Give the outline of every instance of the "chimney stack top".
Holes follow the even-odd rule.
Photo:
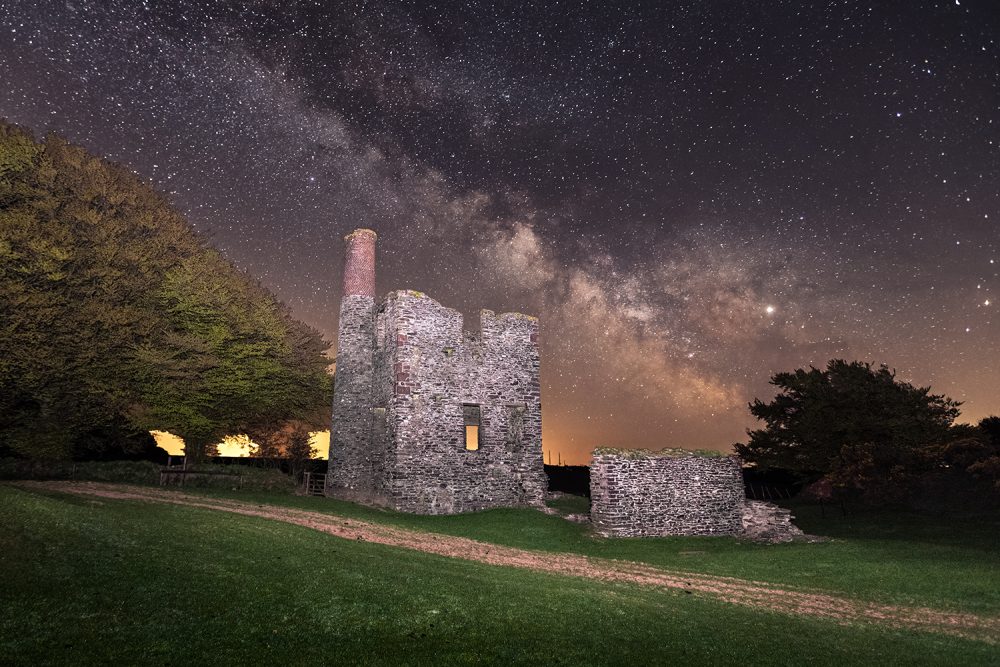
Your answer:
[[[377,239],[377,233],[373,230],[365,228],[359,228],[354,230],[348,234],[344,237],[345,241],[351,241],[354,237],[359,236],[370,236],[373,240]]]
[[[356,229],[345,237],[346,249],[343,283],[343,297],[355,295],[375,298],[375,246],[377,235],[372,229]]]

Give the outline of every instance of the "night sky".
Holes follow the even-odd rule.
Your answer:
[[[480,307],[540,316],[545,449],[554,459],[582,463],[595,445],[727,449],[753,423],[745,404],[755,396],[770,398],[769,374],[839,357],[889,364],[901,378],[962,400],[965,421],[1000,412],[1000,56],[1000,10],[994,0],[834,2],[703,0],[610,6],[604,3],[256,2],[227,8],[223,2],[12,1],[0,4],[0,115],[42,133],[51,129],[150,178],[227,256],[275,291],[301,317],[335,341],[345,233],[363,225],[379,232],[378,289],[416,288],[475,319]]]

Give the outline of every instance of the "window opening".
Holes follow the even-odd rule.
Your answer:
[[[463,412],[465,432],[465,449],[469,451],[478,451],[480,444],[481,411],[479,405],[468,405],[463,405]]]

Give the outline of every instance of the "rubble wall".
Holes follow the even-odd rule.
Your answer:
[[[691,454],[669,454],[626,450],[610,453],[597,450],[591,465],[591,519],[596,531],[604,536],[623,537],[686,535],[739,535],[742,530],[742,513],[745,494],[739,457],[714,457]]]
[[[391,359],[391,368],[377,364],[376,386],[387,395],[387,432],[391,432],[391,471],[388,481],[391,504],[399,510],[430,514],[449,514],[490,508],[542,502],[547,485],[543,469],[541,442],[541,404],[539,378],[538,323],[535,318],[513,313],[498,315],[486,310],[480,312],[480,332],[463,332],[463,315],[418,292],[400,291],[389,294],[384,306],[384,322],[375,327],[385,332],[386,360]],[[479,448],[471,452],[465,448],[464,405],[480,406]]]

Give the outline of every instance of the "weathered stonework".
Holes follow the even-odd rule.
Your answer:
[[[327,493],[333,495],[416,513],[447,514],[523,504],[541,505],[547,485],[543,469],[541,442],[541,408],[539,380],[538,323],[535,318],[513,313],[497,315],[487,309],[480,312],[480,334],[463,332],[463,315],[416,291],[394,291],[378,304],[365,295],[351,295],[346,289],[341,312]],[[466,449],[466,425],[478,423],[478,450]],[[348,236],[348,263],[356,252]],[[352,282],[366,284],[366,276]]]
[[[742,536],[753,541],[771,543],[778,543],[805,540],[817,540],[805,535],[802,530],[791,523],[793,518],[791,511],[771,503],[760,501],[746,500],[742,512]]]
[[[358,230],[345,237],[347,251],[345,260],[342,298],[339,317],[338,349],[332,419],[331,440],[338,442],[338,465],[328,467],[327,487],[341,489],[345,495],[359,499],[370,499],[377,493],[376,470],[382,461],[371,449],[371,439],[373,374],[372,341],[373,337],[375,233],[369,230]]]
[[[610,453],[599,450],[594,454],[591,466],[591,519],[595,530],[600,534],[611,537],[629,537],[687,535],[739,535],[742,530],[742,511],[745,495],[739,457],[710,457],[701,455],[631,451]]]

